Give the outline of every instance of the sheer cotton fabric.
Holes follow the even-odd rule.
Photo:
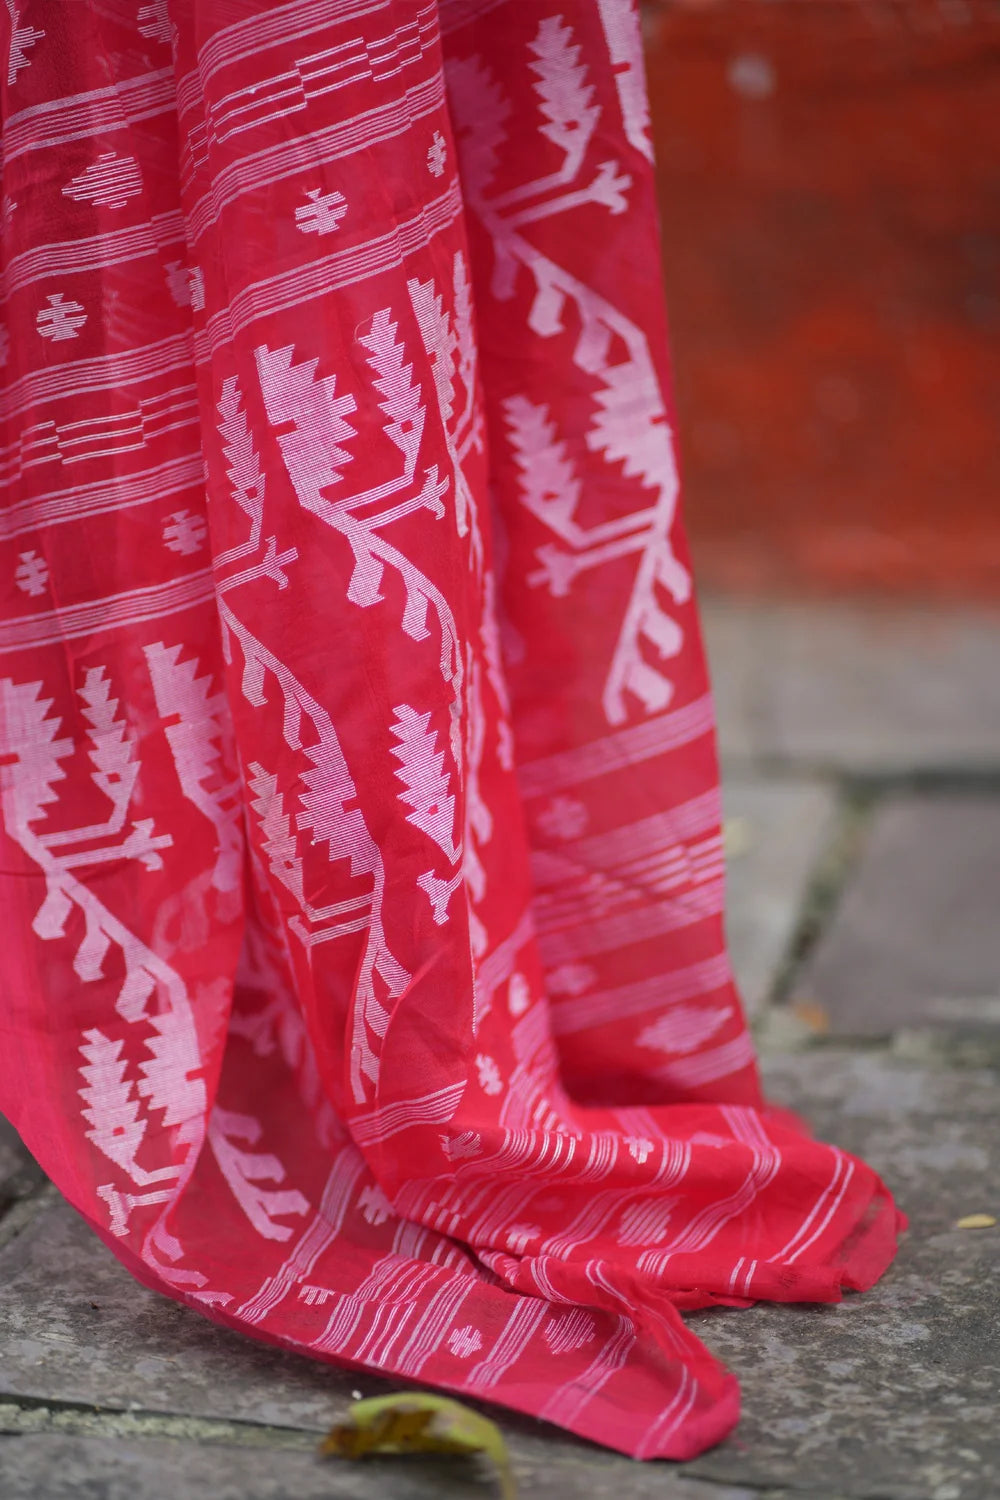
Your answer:
[[[3,795],[2,1106],[63,1192],[141,1280],[226,1323],[310,1355],[507,1404],[639,1456],[689,1457],[737,1420],[738,1387],[680,1320],[681,1309],[762,1299],[824,1301],[872,1283],[894,1252],[897,1213],[873,1172],[765,1107],[722,936],[723,874],[713,720],[677,503],[646,106],[637,19],[626,0],[75,0],[26,0],[3,15],[3,495],[0,564],[0,775]]]

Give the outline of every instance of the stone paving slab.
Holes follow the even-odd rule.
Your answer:
[[[701,599],[701,618],[716,710],[719,748],[723,760],[752,761],[760,756],[765,733],[761,719],[764,685],[757,627],[757,613],[753,605]]]
[[[759,1305],[738,1315],[715,1313],[694,1316],[697,1331],[742,1379],[745,1412],[735,1435],[684,1471],[752,1486],[787,1485],[804,1494],[828,1489],[839,1495],[894,1500],[984,1500],[1000,1471],[1000,1341],[1000,1229],[957,1230],[957,1219],[974,1211],[1000,1215],[1000,1132],[997,1128],[998,1073],[990,1070],[950,1071],[910,1066],[879,1053],[858,1054],[825,1047],[810,1053],[770,1060],[766,1073],[773,1096],[811,1116],[820,1133],[865,1156],[889,1183],[912,1222],[896,1263],[876,1289],[830,1308]]]
[[[492,1500],[498,1492],[488,1470],[475,1462],[445,1463],[431,1459],[367,1460],[361,1465],[321,1461],[313,1451],[268,1451],[254,1447],[97,1437],[38,1434],[0,1438],[0,1479],[4,1500],[187,1500],[399,1500]],[[519,1500],[612,1500],[635,1496],[645,1500],[792,1500],[787,1491],[714,1484],[685,1478],[662,1465],[591,1462],[589,1451],[582,1447],[568,1459],[555,1455],[533,1465],[520,1458],[516,1464]],[[637,1486],[620,1482],[625,1467]],[[837,1500],[820,1493],[815,1500]]]
[[[1000,1401],[1000,1230],[959,1231],[954,1223],[967,1212],[1000,1212],[1000,1138],[995,1071],[906,1064],[885,1054],[826,1048],[768,1060],[769,1085],[776,1097],[810,1115],[820,1131],[868,1157],[892,1185],[913,1223],[896,1266],[875,1291],[831,1309],[761,1306],[745,1312],[696,1316],[699,1332],[742,1379],[744,1420],[728,1442],[682,1470],[633,1464],[518,1418],[503,1419],[522,1481],[522,1499],[619,1496],[623,1500],[749,1500],[750,1494],[806,1493],[828,1500],[983,1500],[983,1475],[1000,1471],[1000,1434],[993,1416]],[[342,1412],[353,1388],[371,1393],[382,1388],[372,1377],[354,1378],[239,1337],[137,1286],[65,1205],[48,1204],[0,1256],[0,1381],[10,1408],[21,1395],[56,1404],[46,1421],[66,1420],[63,1404],[85,1401],[124,1412],[185,1413],[200,1423],[233,1420],[286,1428],[282,1441],[310,1442]],[[5,1496],[87,1493],[43,1488],[62,1473],[58,1431],[33,1432],[29,1421],[23,1438],[0,1441],[0,1474],[7,1450],[24,1453],[21,1490],[0,1486]],[[310,1453],[256,1455],[240,1494],[248,1500],[316,1493]],[[458,1494],[425,1470],[397,1482],[374,1470],[324,1494],[408,1497]],[[177,1442],[176,1471],[191,1493],[226,1494],[211,1475],[243,1474],[240,1466]],[[128,1439],[95,1437],[85,1429],[75,1437],[96,1496],[118,1494],[101,1476]],[[153,1477],[130,1475],[130,1496],[157,1495],[155,1436],[135,1445]]]
[[[319,1435],[343,1416],[355,1390],[369,1396],[392,1388],[372,1376],[347,1375],[315,1361],[274,1350],[216,1325],[138,1285],[65,1202],[49,1201],[0,1257],[0,1429],[30,1437],[22,1494],[47,1500],[49,1477],[57,1474],[62,1429],[69,1425],[82,1445],[76,1469],[80,1490],[52,1489],[52,1497],[82,1493],[84,1476],[100,1486],[119,1449],[130,1442],[130,1420],[147,1440],[136,1446],[137,1460],[150,1448],[150,1475],[137,1477],[128,1465],[130,1500],[187,1492],[158,1488],[168,1458],[155,1453],[157,1429],[166,1423],[176,1435],[178,1452],[187,1452],[187,1444],[213,1444],[212,1424],[245,1423],[241,1446],[282,1445],[278,1455],[259,1452],[233,1469],[228,1456],[187,1457],[177,1472],[192,1494],[227,1495],[212,1475],[241,1474],[241,1500],[271,1500],[272,1496],[352,1495],[361,1500],[427,1500],[479,1493],[469,1480],[422,1466],[402,1484],[395,1468],[358,1469],[346,1487],[330,1487],[328,1468],[312,1458]],[[683,1480],[669,1466],[637,1464],[563,1435],[545,1424],[493,1411],[505,1429],[517,1467],[520,1500],[682,1500],[752,1500],[749,1490]],[[10,1444],[0,1437],[0,1495],[6,1500],[21,1496],[4,1464]],[[80,1402],[102,1408],[99,1414],[79,1413]],[[97,1487],[95,1497],[119,1493]],[[109,1423],[115,1436],[99,1436]],[[38,1415],[43,1402],[54,1410]]]
[[[865,837],[860,863],[836,912],[796,987],[799,997],[821,1004],[836,1035],[886,1035],[904,1026],[1000,1028],[1000,795],[954,793],[931,795],[893,795],[878,803]]]
[[[13,1127],[0,1115],[0,1197],[3,1197],[3,1185],[24,1166],[27,1156]]]
[[[721,745],[724,757],[785,760],[866,773],[933,768],[998,768],[1000,760],[1000,613],[984,610],[863,608],[855,605],[767,604],[704,600],[703,618],[719,713]]]
[[[344,1376],[324,1364],[287,1354],[221,1327],[138,1284],[75,1212],[59,1198],[45,1204],[15,1240],[0,1251],[0,1394],[47,1400],[92,1402],[104,1406],[242,1420],[322,1431],[345,1413],[354,1389],[373,1395],[384,1388],[375,1380]]]
[[[44,1175],[25,1148],[11,1125],[0,1115],[0,1248],[18,1232],[25,1214],[31,1215],[32,1205],[26,1201],[45,1184]]]
[[[809,879],[831,838],[835,824],[836,796],[829,786],[819,781],[768,778],[734,773],[724,781],[727,858],[727,929],[730,953],[748,1013],[754,1017],[762,1011],[780,973],[798,921]]]

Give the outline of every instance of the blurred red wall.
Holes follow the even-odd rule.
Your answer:
[[[644,8],[689,527],[703,583],[746,590],[1000,595],[1000,5],[994,0],[661,0]]]

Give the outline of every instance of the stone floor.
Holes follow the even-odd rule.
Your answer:
[[[819,1132],[864,1155],[887,1177],[912,1222],[897,1263],[874,1292],[831,1308],[770,1307],[697,1316],[698,1331],[742,1379],[745,1415],[734,1436],[686,1466],[638,1465],[521,1419],[504,1419],[523,1500],[794,1500],[983,1500],[1000,1490],[1000,1228],[959,1229],[959,1218],[1000,1209],[1000,617],[715,603],[705,611],[721,716],[731,880],[730,936],[774,1096],[810,1117]],[[358,1390],[380,1387],[247,1342],[136,1286],[53,1193],[9,1136],[0,1135],[0,1495],[5,1500],[286,1500],[419,1500],[491,1494],[490,1482],[475,1469],[414,1460],[320,1465],[315,1443]]]

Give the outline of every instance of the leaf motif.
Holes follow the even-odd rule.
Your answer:
[[[332,1428],[320,1447],[321,1455],[358,1460],[370,1454],[398,1454],[413,1453],[482,1455],[490,1460],[496,1471],[502,1500],[516,1500],[516,1488],[504,1439],[494,1423],[456,1401],[421,1391],[370,1398],[352,1403],[346,1421]]]

